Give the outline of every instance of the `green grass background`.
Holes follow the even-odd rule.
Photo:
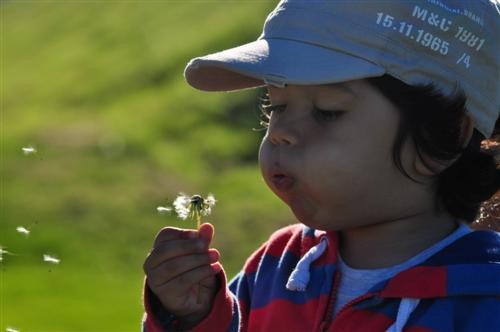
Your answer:
[[[257,148],[263,132],[251,130],[259,127],[257,99],[263,91],[253,90],[230,93],[207,93],[192,89],[185,82],[181,72],[190,58],[246,43],[259,37],[266,14],[276,5],[274,1],[1,1],[1,62],[1,172],[0,245],[16,255],[5,255],[0,265],[0,332],[11,326],[21,331],[139,331],[142,312],[142,263],[158,230],[167,225],[193,227],[193,223],[184,223],[172,216],[159,215],[155,207],[169,204],[179,192],[208,194],[213,192],[219,201],[209,219],[216,227],[215,247],[219,248],[228,275],[233,276],[241,267],[245,259],[274,229],[291,221],[291,213],[272,194],[261,179],[257,164]],[[62,260],[58,266],[42,262],[42,254],[52,254]],[[21,148],[34,145],[39,152],[24,156]],[[18,226],[28,227],[32,233],[25,237],[14,229]]]

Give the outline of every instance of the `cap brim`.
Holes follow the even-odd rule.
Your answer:
[[[220,52],[193,59],[186,66],[184,75],[188,83],[196,89],[208,91],[231,91],[261,86],[266,84],[281,85],[286,84],[309,85],[333,83],[364,78],[382,76],[385,72],[384,68],[366,60],[338,51],[314,45],[287,39],[260,39],[249,43]]]

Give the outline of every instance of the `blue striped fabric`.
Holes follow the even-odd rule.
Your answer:
[[[247,262],[243,270],[226,286],[224,272],[220,274],[222,289],[217,294],[211,314],[193,331],[212,331],[215,326],[217,331],[287,331],[386,331],[395,321],[402,298],[421,298],[417,307],[411,314],[405,326],[405,331],[413,332],[436,331],[500,331],[500,235],[494,232],[478,231],[464,236],[419,265],[402,272],[391,279],[381,283],[343,309],[337,316],[330,320],[331,302],[335,298],[336,251],[337,235],[319,232],[301,225],[293,225],[276,232]],[[311,280],[305,292],[288,291],[285,286],[291,272],[302,255],[319,242],[319,236],[328,236],[330,245],[327,252],[311,265]],[[154,309],[147,313],[146,322],[154,321]],[[151,328],[150,332],[163,331],[163,328]]]

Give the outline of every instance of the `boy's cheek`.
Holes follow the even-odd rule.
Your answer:
[[[271,160],[270,162],[270,143],[267,139],[267,133],[266,135],[262,141],[259,149],[258,158],[259,165],[262,173],[264,174],[265,169],[269,169]]]
[[[271,181],[271,171],[273,164],[271,143],[264,139],[261,144],[259,151],[258,161],[261,174],[264,181],[269,188],[274,192],[273,187]]]

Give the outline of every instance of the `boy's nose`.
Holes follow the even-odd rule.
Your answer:
[[[271,142],[275,145],[292,145],[296,144],[297,140],[296,134],[290,129],[292,128],[288,128],[283,124],[276,123],[268,128],[268,134]]]

